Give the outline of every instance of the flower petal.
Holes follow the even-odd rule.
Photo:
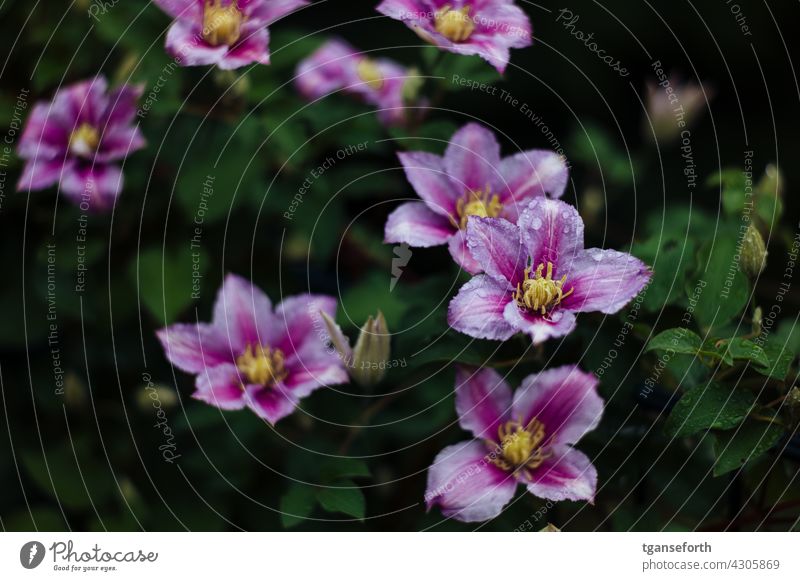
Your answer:
[[[125,84],[111,91],[108,97],[108,105],[104,115],[104,119],[100,126],[108,133],[108,128],[118,126],[126,126],[132,122],[137,112],[137,103],[143,93],[145,88],[144,84]]]
[[[461,197],[462,192],[456,188],[448,176],[443,159],[439,156],[425,152],[399,152],[398,157],[404,168],[406,177],[416,192],[426,203],[432,211],[442,216],[455,218],[457,214],[456,209],[457,200]]]
[[[429,469],[425,498],[427,510],[439,505],[444,516],[464,522],[478,522],[491,519],[499,515],[504,507],[513,497],[517,484],[515,478],[496,467],[487,458],[488,451],[482,442],[475,440],[460,443],[443,449],[437,456]]]
[[[520,240],[520,229],[506,219],[470,217],[467,224],[467,241],[471,254],[485,272],[500,282],[508,284],[509,291],[514,289],[523,278],[528,259],[527,252]]]
[[[276,325],[279,332],[270,344],[282,350],[287,358],[287,365],[296,356],[305,365],[312,366],[313,362],[336,363],[341,364],[341,360],[328,345],[331,340],[321,312],[325,312],[330,318],[335,319],[337,306],[337,300],[333,297],[322,295],[303,294],[287,298],[276,307],[275,314]]]
[[[51,104],[40,103],[34,106],[26,122],[16,153],[23,159],[36,159],[43,163],[47,160],[52,160],[59,157],[63,157],[69,145],[70,130],[56,120],[56,116],[50,114]],[[63,165],[63,159],[59,163]]]
[[[611,250],[589,249],[580,255],[572,264],[567,274],[566,288],[575,290],[561,303],[564,308],[581,312],[598,311],[608,314],[616,313],[637,296],[650,280],[652,273],[643,262],[629,254]]]
[[[196,21],[202,20],[203,14],[203,2],[198,2],[198,0],[154,0],[152,1],[171,17]]]
[[[145,146],[145,140],[138,126],[132,127],[115,127],[106,129],[101,138],[99,150],[94,157],[95,163],[106,163],[124,158]]]
[[[451,300],[448,310],[448,324],[455,329],[470,336],[482,339],[507,340],[516,333],[516,329],[504,319],[503,314],[506,307],[512,301],[510,293],[506,287],[487,275],[478,275],[462,286],[458,294]]]
[[[29,160],[25,165],[16,187],[17,191],[23,191],[38,190],[50,187],[59,182],[64,168],[64,160],[59,158],[50,160],[38,158]]]
[[[448,249],[456,264],[470,274],[479,274],[482,270],[481,265],[475,260],[468,247],[466,235],[464,230],[457,230],[455,234],[448,240]]]
[[[249,19],[264,25],[269,25],[280,19],[301,7],[308,5],[310,2],[306,0],[238,0],[238,4]]]
[[[533,267],[550,262],[554,265],[554,278],[559,278],[568,271],[571,264],[583,252],[584,236],[584,224],[576,209],[565,202],[540,197],[534,199],[521,215],[518,221],[522,239],[532,260]]]
[[[567,335],[576,328],[576,316],[571,312],[564,309],[558,309],[544,317],[537,313],[532,313],[521,310],[515,301],[510,301],[506,307],[503,314],[506,322],[516,330],[530,335],[533,343],[538,344],[549,339],[562,337]]]
[[[244,408],[246,404],[246,396],[236,366],[230,363],[226,363],[215,367],[209,367],[198,374],[196,381],[196,391],[192,394],[193,398],[224,410],[239,410]]]
[[[306,397],[318,388],[322,387],[345,384],[349,381],[349,376],[338,356],[331,353],[328,357],[318,357],[314,359],[301,360],[298,356],[286,363],[289,374],[283,383],[286,389],[292,393],[294,397],[298,399]]]
[[[455,401],[456,409],[461,427],[470,432],[479,440],[489,439],[496,440],[498,427],[510,417],[512,400],[511,389],[502,376],[492,368],[477,369],[457,365],[456,370]]]
[[[545,150],[530,150],[502,159],[500,166],[500,172],[504,181],[505,190],[501,200],[504,206],[504,214],[510,221],[515,222],[520,213],[525,209],[532,199],[549,194],[553,197],[560,198],[565,191],[568,181],[568,168],[566,162],[562,156],[554,152]]]
[[[248,345],[257,345],[261,344],[272,345],[272,340],[278,332],[277,323],[272,315],[271,301],[263,291],[242,277],[230,273],[225,279],[216,299],[213,314],[213,325],[219,333],[226,337],[234,354],[241,354]]]
[[[488,186],[490,192],[497,193],[502,182],[498,170],[500,163],[500,146],[493,132],[477,123],[469,123],[457,131],[452,137],[444,155],[444,166],[450,179],[454,183],[457,190],[465,194],[469,192],[484,192]]]
[[[225,55],[216,63],[219,68],[223,70],[231,70],[246,66],[256,62],[267,66],[270,62],[269,43],[269,31],[265,28],[260,28],[250,32],[229,49]]]
[[[292,392],[279,385],[269,388],[265,388],[261,386],[252,385],[248,385],[246,398],[248,407],[252,410],[260,417],[273,425],[278,421],[294,412],[298,404],[298,401]]]
[[[299,90],[307,99],[315,100],[347,86],[352,80],[352,73],[355,69],[358,57],[354,48],[347,43],[339,39],[333,39],[320,46],[313,54],[299,63],[296,72],[295,82]]]
[[[550,449],[553,455],[547,459],[533,472],[531,481],[526,484],[528,491],[540,498],[555,501],[571,500],[576,501],[585,500],[593,504],[597,486],[597,471],[587,456],[581,452],[566,446]]]
[[[602,416],[604,404],[597,391],[598,380],[594,375],[584,372],[574,365],[567,365],[527,376],[514,394],[513,416],[521,418],[526,425],[533,417],[544,423],[549,444],[572,444],[578,442],[583,435],[596,428]]]
[[[175,366],[185,372],[198,374],[209,368],[232,362],[234,356],[224,335],[216,328],[209,324],[177,324],[158,330],[156,334],[164,349],[167,359]]]
[[[229,49],[226,45],[212,46],[202,40],[202,31],[199,24],[186,20],[175,20],[168,30],[165,46],[167,51],[180,66],[191,66],[212,65],[217,63],[225,56]]]
[[[385,227],[385,243],[405,243],[413,247],[429,247],[445,244],[457,230],[452,224],[448,218],[434,212],[423,202],[409,202],[399,206],[389,215]]]
[[[78,204],[88,201],[91,212],[105,212],[112,208],[123,186],[123,176],[120,168],[116,165],[96,163],[74,162],[65,165],[61,180],[61,190],[73,203]]]

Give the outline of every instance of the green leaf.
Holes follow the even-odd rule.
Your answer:
[[[347,478],[370,477],[371,475],[369,468],[365,462],[359,459],[353,458],[335,458],[327,461],[321,468],[321,477],[324,482],[331,482],[338,479]]]
[[[337,483],[337,488],[330,487],[321,489],[317,494],[317,498],[323,508],[328,512],[343,513],[361,520],[365,517],[366,507],[365,499],[361,490],[348,480],[344,480]]]
[[[660,333],[651,339],[647,346],[647,351],[659,350],[672,351],[676,353],[691,354],[695,354],[700,351],[703,343],[700,337],[695,333],[683,327],[668,329]]]
[[[281,520],[284,528],[290,528],[298,525],[311,514],[316,503],[314,488],[303,484],[296,484],[291,485],[288,491],[282,496],[280,504],[281,516]]]
[[[713,428],[720,429],[732,428],[740,424],[747,416],[756,400],[755,393],[730,389],[718,384],[712,384],[694,387],[686,392],[674,407],[666,423],[665,428],[666,433],[673,437],[681,437],[690,435],[702,430]]]
[[[714,475],[719,476],[741,467],[746,463],[760,456],[775,445],[784,432],[783,428],[772,423],[747,421],[739,428],[721,433],[717,435],[714,447],[716,458],[714,469]]]
[[[796,355],[789,343],[785,343],[778,339],[774,340],[771,337],[763,346],[763,350],[767,359],[767,363],[761,367],[756,367],[755,371],[761,374],[774,379],[783,380],[787,375]]]

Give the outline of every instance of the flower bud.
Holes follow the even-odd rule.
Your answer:
[[[362,328],[353,351],[353,360],[350,372],[354,380],[361,385],[367,387],[375,385],[382,380],[386,372],[386,367],[390,354],[390,337],[384,315],[379,311],[374,319],[371,315]]]
[[[679,137],[683,128],[692,125],[696,119],[700,117],[709,100],[713,97],[713,90],[709,87],[691,82],[684,81],[673,75],[663,80],[657,84],[650,81],[647,85],[647,113],[650,120],[645,122],[645,134],[661,141],[673,140]]]
[[[544,528],[540,529],[539,533],[540,532],[561,532],[561,530],[557,527],[551,523],[548,523]]]
[[[742,241],[741,254],[741,260],[740,265],[743,272],[750,277],[755,277],[759,275],[765,266],[767,253],[764,241],[759,231],[750,223]]]

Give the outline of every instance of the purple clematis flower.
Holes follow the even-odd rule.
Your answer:
[[[519,331],[530,334],[534,343],[569,334],[576,325],[576,313],[595,311],[611,314],[620,310],[644,288],[652,274],[645,264],[631,255],[612,250],[584,249],[583,222],[575,208],[561,201],[537,197],[522,213],[516,226],[506,221],[489,218],[472,218],[468,224],[467,239],[470,252],[485,271],[464,285],[449,305],[448,322],[455,329],[476,338],[506,340]]]
[[[598,379],[570,364],[528,376],[512,396],[511,388],[497,372],[491,369],[475,370],[457,367],[455,397],[460,426],[474,435],[475,439],[450,446],[440,451],[429,470],[425,499],[428,510],[438,505],[446,517],[465,522],[485,521],[497,517],[515,493],[519,483],[535,496],[554,501],[572,500],[593,502],[597,484],[597,473],[589,458],[571,446],[599,425],[604,403],[597,392]]]
[[[470,254],[467,248],[465,232],[471,217],[498,217],[514,222],[532,199],[548,194],[560,198],[568,182],[568,168],[562,156],[547,150],[531,150],[501,159],[499,143],[492,132],[481,125],[469,123],[454,134],[443,157],[424,152],[406,152],[397,154],[404,168],[407,178],[423,201],[406,203],[398,207],[388,218],[385,228],[385,243],[405,243],[413,247],[430,247],[447,243],[451,254],[457,263],[471,273],[480,272],[481,266]]]
[[[308,4],[308,0],[153,0],[157,5],[175,20],[167,33],[166,50],[183,66],[214,65],[227,70],[239,68],[255,62],[269,64],[269,35],[267,26],[300,7]]]
[[[345,91],[378,108],[378,116],[385,125],[402,124],[406,119],[406,96],[412,96],[418,82],[418,74],[389,59],[375,59],[365,56],[344,40],[334,39],[327,42],[298,65],[296,73],[296,85],[303,96],[310,100],[315,100],[338,91]]]
[[[335,318],[336,302],[332,297],[308,294],[287,298],[273,310],[270,300],[262,291],[241,277],[228,275],[216,300],[212,324],[178,324],[159,330],[157,334],[171,363],[185,372],[197,375],[194,398],[224,410],[238,410],[247,407],[272,424],[293,412],[300,400],[320,387],[347,383],[348,375],[339,357],[327,345],[327,336],[320,311]]]
[[[57,91],[52,101],[36,104],[27,120],[18,148],[18,156],[27,161],[17,186],[18,191],[40,190],[60,183],[61,191],[74,203],[87,205],[89,210],[97,212],[110,209],[122,188],[123,180],[121,169],[115,164],[146,144],[139,128],[132,123],[136,113],[136,104],[143,91],[143,86],[124,85],[110,92],[105,77],[98,77],[77,83]]]
[[[530,21],[524,11],[514,4],[513,0],[383,0],[377,8],[379,12],[391,18],[402,21],[426,41],[445,50],[462,55],[479,55],[502,73],[508,65],[511,48],[523,48],[532,45],[532,34]]]

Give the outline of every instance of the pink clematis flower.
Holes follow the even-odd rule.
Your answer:
[[[599,311],[608,315],[619,311],[643,289],[651,277],[649,268],[634,256],[612,250],[584,249],[584,223],[575,208],[561,201],[537,198],[522,212],[517,225],[501,220],[489,218],[472,218],[468,224],[467,239],[470,252],[485,271],[464,285],[449,305],[448,322],[455,329],[476,338],[506,340],[518,332],[529,333],[534,343],[566,335],[575,328],[577,312]]]
[[[413,247],[428,247],[447,244],[453,258],[461,267],[474,274],[481,271],[481,266],[470,254],[466,245],[466,227],[472,217],[498,217],[514,222],[531,200],[548,194],[560,198],[568,182],[568,169],[564,158],[552,151],[532,150],[501,159],[499,143],[492,132],[481,125],[469,123],[454,134],[443,157],[424,152],[406,152],[397,154],[409,181],[423,201],[406,203],[398,207],[388,218],[385,228],[385,243],[405,243]]]
[[[212,324],[178,324],[159,330],[157,334],[171,363],[185,372],[197,375],[194,398],[224,410],[238,410],[247,407],[272,424],[293,412],[300,400],[320,387],[347,383],[348,375],[340,359],[327,344],[327,335],[320,312],[335,317],[336,301],[331,297],[309,294],[287,298],[273,310],[270,300],[262,291],[241,277],[228,274],[216,300]]]
[[[315,100],[338,91],[352,93],[365,102],[378,108],[378,117],[386,125],[402,124],[406,119],[405,99],[416,89],[419,77],[415,72],[389,59],[373,59],[358,52],[354,47],[342,40],[336,39],[327,42],[298,65],[296,73],[296,85],[303,96],[310,100]]]
[[[167,33],[166,50],[183,66],[215,65],[226,70],[239,68],[255,62],[269,64],[269,33],[267,27],[290,12],[308,4],[308,0],[153,0],[159,7],[175,20]]]
[[[18,155],[27,161],[17,186],[18,191],[40,190],[60,183],[61,190],[73,203],[86,205],[90,211],[98,212],[110,209],[122,188],[123,176],[117,162],[146,145],[139,128],[132,123],[136,113],[136,104],[143,91],[143,86],[124,85],[110,92],[105,77],[97,77],[58,90],[51,102],[36,104],[27,120],[18,148]]]
[[[530,21],[524,11],[514,4],[513,0],[383,0],[376,10],[391,18],[402,21],[413,30],[424,40],[447,51],[463,55],[479,55],[502,73],[508,65],[511,48],[523,48],[532,45],[532,34]]]
[[[428,510],[438,505],[446,517],[465,522],[485,521],[497,517],[515,493],[519,483],[535,496],[552,501],[572,500],[593,502],[597,484],[597,473],[589,458],[571,446],[599,425],[604,403],[597,392],[598,379],[570,364],[528,376],[512,396],[511,388],[497,372],[491,369],[475,370],[457,367],[455,397],[460,426],[474,435],[475,439],[450,446],[440,451],[429,470],[425,499]]]

